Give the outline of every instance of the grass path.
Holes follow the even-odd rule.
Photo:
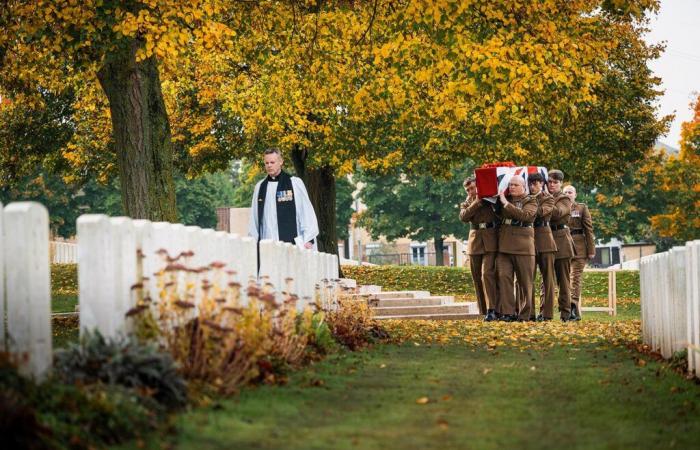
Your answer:
[[[338,355],[292,376],[287,386],[265,386],[246,390],[238,397],[195,410],[175,419],[179,434],[172,443],[183,449],[302,449],[359,448],[368,449],[417,448],[425,449],[468,448],[482,449],[499,448],[696,448],[700,431],[700,386],[684,379],[667,367],[652,361],[639,361],[639,355],[623,347],[588,343],[576,345],[545,347],[486,346],[455,342],[443,345],[408,342],[398,345],[381,345],[360,353]],[[528,324],[521,324],[516,334],[529,332]]]

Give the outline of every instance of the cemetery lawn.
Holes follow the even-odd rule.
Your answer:
[[[286,386],[266,386],[246,389],[238,396],[196,409],[175,419],[176,436],[165,438],[180,449],[314,449],[473,448],[477,449],[518,448],[694,448],[700,431],[700,385],[685,379],[671,368],[624,346],[614,346],[604,343],[590,343],[529,349],[510,345],[494,348],[457,342],[442,345],[407,341],[403,344],[379,345],[362,352],[340,354],[292,375]],[[147,446],[157,448],[164,444],[162,436],[153,436]]]

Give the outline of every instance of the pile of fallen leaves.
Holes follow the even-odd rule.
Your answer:
[[[518,323],[494,322],[486,323],[476,320],[448,321],[393,320],[382,322],[394,343],[403,343],[412,342],[417,345],[426,344],[452,344],[459,343],[491,349],[502,347],[514,347],[522,350],[537,349],[556,346],[577,346],[589,344],[609,344],[619,346],[626,346],[641,342],[641,329],[639,320],[610,322],[611,323],[588,321],[563,323],[554,321],[541,323],[527,322]]]

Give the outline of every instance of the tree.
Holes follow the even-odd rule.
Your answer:
[[[367,228],[374,240],[384,236],[388,240],[406,237],[421,241],[434,239],[437,265],[443,265],[443,246],[444,238],[450,235],[461,236],[467,233],[466,225],[459,220],[459,203],[464,201],[465,195],[462,185],[463,181],[473,170],[473,163],[469,163],[451,171],[449,179],[441,179],[430,176],[415,176],[398,173],[378,177],[374,177],[363,174],[358,177],[363,184],[359,195],[368,208],[360,214],[358,225]]]
[[[619,159],[634,162],[642,157],[641,147],[658,121],[646,114],[633,114],[656,97],[656,80],[630,62],[655,56],[641,39],[646,14],[659,6],[656,0],[498,0],[491,2],[432,0],[369,1],[269,1],[199,0],[184,3],[167,0],[128,1],[18,0],[0,12],[0,23],[5,31],[0,39],[0,94],[20,103],[36,101],[37,92],[64,93],[70,88],[75,96],[73,122],[76,132],[60,153],[78,175],[84,176],[93,161],[100,161],[99,170],[119,171],[126,203],[139,203],[129,214],[138,215],[147,201],[155,204],[145,212],[165,217],[174,211],[174,192],[168,171],[174,164],[190,176],[226,167],[232,157],[255,157],[263,147],[274,145],[285,150],[306,183],[321,226],[320,249],[336,252],[335,179],[360,168],[387,173],[400,164],[407,173],[446,175],[452,165],[470,157],[478,163],[496,158],[541,163],[575,161],[569,169],[592,179],[594,166],[610,177],[620,173]],[[619,71],[637,82],[639,94],[618,102],[615,90],[601,88],[616,60],[621,64]],[[588,118],[600,111],[631,120],[623,133]],[[592,136],[583,150],[566,136]],[[143,133],[143,139],[125,139]]]
[[[0,96],[9,98],[15,103],[41,103],[43,91],[61,95],[66,92],[74,93],[76,114],[82,114],[91,126],[83,127],[101,132],[109,130],[113,147],[113,163],[118,169],[124,209],[132,217],[175,221],[177,217],[173,169],[173,142],[160,73],[173,74],[181,61],[200,49],[217,52],[224,46],[233,47],[234,30],[244,30],[247,24],[254,25],[256,21],[246,13],[260,13],[255,4],[232,1],[203,0],[190,2],[179,2],[168,0],[121,1],[105,0],[19,0],[7,3],[0,13],[0,25],[4,29],[0,41]],[[65,158],[75,160],[90,147],[83,134],[62,149]],[[103,110],[108,102],[108,115],[100,115]],[[103,142],[100,151],[111,146]]]
[[[679,154],[669,156],[660,172],[660,189],[667,197],[662,212],[651,217],[651,226],[660,236],[674,239],[680,243],[700,238],[700,94],[690,106],[694,111],[694,117],[689,121],[682,124],[681,141],[681,146]]]

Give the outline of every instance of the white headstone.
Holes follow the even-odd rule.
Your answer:
[[[114,332],[127,334],[125,314],[135,305],[135,297],[132,293],[132,286],[138,282],[137,265],[137,251],[135,231],[131,219],[127,217],[110,218],[111,231],[115,257],[113,269],[113,273],[115,288],[115,302],[113,311],[114,319]]]
[[[6,256],[4,249],[3,221],[4,215],[4,209],[1,201],[0,203],[0,352],[5,352],[7,351],[5,334],[6,336],[6,328],[5,324],[6,316],[6,302],[4,281],[5,279],[4,264],[4,260]]]
[[[42,379],[47,375],[52,363],[51,298],[49,248],[49,213],[43,205],[33,202],[19,202],[10,204],[4,208],[4,254],[8,255],[5,266],[7,305],[7,335],[10,352],[27,356],[19,368],[22,373]]]
[[[104,337],[113,337],[117,335],[115,304],[117,293],[117,280],[115,276],[116,247],[113,243],[113,232],[109,217],[100,214],[96,215],[81,215],[77,221],[78,253],[78,276],[80,311],[80,334],[97,329]]]

